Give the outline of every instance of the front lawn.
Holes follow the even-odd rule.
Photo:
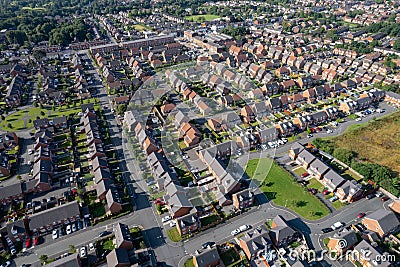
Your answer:
[[[253,159],[249,161],[246,170],[247,175],[254,180],[255,180],[268,199],[272,200],[276,205],[285,206],[299,214],[301,216],[307,219],[314,220],[319,219],[329,214],[328,208],[314,196],[309,193],[295,181],[292,175],[281,167],[270,158],[264,158],[260,159]]]
[[[192,256],[191,258],[190,258],[184,263],[184,267],[194,267],[195,266],[193,260]]]
[[[110,250],[110,251],[114,249],[115,248],[113,242],[113,240],[111,239],[109,240],[108,240],[103,243],[103,250]]]
[[[176,227],[172,228],[168,230],[167,231],[167,235],[171,241],[176,242],[178,242],[182,240],[182,238],[179,233],[177,229],[175,228]]]
[[[338,200],[334,202],[333,201],[332,206],[337,210],[338,210],[346,206],[346,205],[347,204],[342,202]]]
[[[298,167],[297,169],[291,170],[300,177],[301,177],[302,174],[306,172],[308,172],[302,167]]]

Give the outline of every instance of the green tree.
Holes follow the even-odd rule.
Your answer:
[[[40,260],[42,264],[46,263],[47,259],[48,261],[48,256],[46,255],[40,255],[39,260]]]
[[[342,148],[338,148],[334,150],[333,155],[334,157],[348,165],[350,165],[352,161],[352,159],[355,157],[355,153],[352,151]]]
[[[76,253],[76,249],[74,245],[69,245],[69,252],[72,253]]]

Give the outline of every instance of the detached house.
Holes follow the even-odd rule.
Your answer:
[[[233,205],[239,210],[241,210],[252,206],[254,202],[254,194],[252,190],[252,189],[249,188],[244,190],[233,194],[232,197]]]
[[[199,230],[201,226],[201,224],[199,218],[196,214],[190,214],[186,215],[177,219],[176,220],[176,227],[178,231],[181,236],[187,234],[195,232]]]
[[[367,229],[377,233],[381,238],[382,238],[392,233],[397,229],[398,229],[400,223],[398,219],[395,214],[391,211],[383,209],[380,209],[368,215],[362,219],[362,223]]]

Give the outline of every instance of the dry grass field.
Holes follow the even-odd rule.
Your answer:
[[[400,174],[400,111],[393,114],[374,121],[353,127],[349,129],[343,134],[330,140],[334,143],[335,148],[340,147],[351,150],[357,153],[357,156],[360,160],[383,165]]]

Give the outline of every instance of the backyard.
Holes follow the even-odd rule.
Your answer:
[[[301,216],[307,219],[314,220],[319,219],[329,214],[328,208],[314,196],[309,193],[295,181],[293,176],[281,167],[270,158],[263,158],[259,159],[253,159],[248,162],[246,170],[247,175],[254,180],[267,197],[269,199],[273,201],[276,205],[285,206],[299,214]]]

